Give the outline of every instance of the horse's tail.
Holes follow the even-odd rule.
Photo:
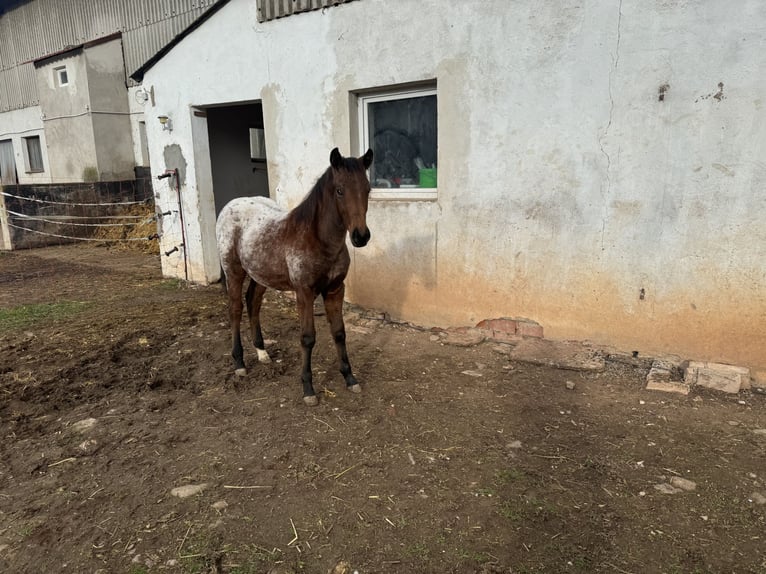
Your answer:
[[[224,293],[228,293],[228,289],[227,284],[226,275],[224,271],[222,265],[220,269],[221,270],[220,275],[219,282],[221,283]]]

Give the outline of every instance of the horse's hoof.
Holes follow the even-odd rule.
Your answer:
[[[362,392],[362,389],[360,384],[353,384],[355,385],[348,386],[347,389],[353,393],[357,393],[358,394]]]
[[[316,406],[318,403],[318,399],[316,395],[312,395],[310,396],[305,396],[303,397],[304,403],[308,406]]]
[[[247,370],[244,368],[239,368],[235,370],[235,374],[240,377],[243,377],[247,375]]]
[[[263,364],[271,363],[271,361],[270,357],[266,351],[262,349],[256,349],[259,363],[265,363]]]

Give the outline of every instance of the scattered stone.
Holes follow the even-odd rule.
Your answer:
[[[505,448],[514,449],[521,449],[522,447],[522,442],[519,440],[515,440],[505,446],[507,447]]]
[[[766,436],[766,429],[754,429],[753,432],[754,434]]]
[[[604,358],[594,349],[578,342],[566,341],[555,341],[533,338],[523,338],[510,353],[511,359],[529,363],[565,369],[581,371],[603,371],[605,367]]]
[[[76,422],[71,425],[72,429],[79,432],[84,432],[94,427],[97,423],[97,419],[93,418],[88,418]]]
[[[568,390],[574,390],[575,388],[575,383],[571,381],[566,381],[565,385]]]
[[[170,559],[166,561],[165,565],[171,567],[177,566],[178,564],[178,560],[174,559]]]
[[[78,447],[79,450],[88,453],[93,453],[98,442],[92,439],[88,439],[79,444]]]
[[[349,331],[364,335],[368,335],[373,332],[372,331],[371,329],[364,327],[354,325],[350,325],[348,328]]]
[[[740,423],[738,421],[730,420],[731,421],[727,421],[730,426],[738,426]]]
[[[497,353],[506,355],[509,354],[513,347],[508,344],[502,343],[499,344],[495,345],[492,348],[493,351]]]
[[[481,343],[485,340],[485,333],[479,329],[466,328],[462,328],[450,329],[446,332],[446,336],[444,342],[447,344],[462,347],[469,347],[477,345]]]
[[[678,488],[685,491],[692,491],[696,490],[696,483],[692,481],[678,476],[675,476],[670,479],[671,486]]]
[[[171,495],[181,498],[185,498],[199,493],[206,489],[208,485],[207,483],[200,483],[202,484],[193,485],[191,484],[173,488],[171,491]]]
[[[647,380],[646,389],[667,392],[673,392],[688,395],[692,386],[682,379],[681,359],[672,358],[666,358],[664,359],[655,359],[647,376]]]
[[[674,487],[666,483],[654,484],[655,491],[656,490],[662,494],[671,494],[669,495],[676,494],[682,492],[682,490]]]
[[[351,566],[346,560],[341,560],[330,570],[328,574],[351,574],[352,570]]]
[[[476,370],[466,370],[461,373],[472,377],[483,377],[482,373]]]
[[[756,504],[758,505],[762,505],[766,504],[766,496],[758,492],[755,492],[750,495],[750,500]]]
[[[228,503],[224,500],[221,500],[216,502],[211,505],[213,509],[220,512],[228,507]]]
[[[688,386],[696,385],[728,393],[735,394],[742,390],[750,388],[750,370],[747,368],[717,363],[691,361],[686,369],[685,382]]]
[[[438,335],[432,334],[431,336],[430,334],[429,340],[432,342],[437,342],[441,340],[441,337]]]

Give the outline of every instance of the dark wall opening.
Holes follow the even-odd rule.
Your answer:
[[[263,142],[263,132],[264,128],[262,107],[259,103],[206,108],[216,216],[231,199],[243,196],[269,196],[267,166]]]

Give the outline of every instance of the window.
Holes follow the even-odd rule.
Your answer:
[[[57,67],[53,69],[57,82],[58,86],[65,86],[69,83],[68,79],[68,75],[67,71],[66,66],[60,66],[62,67]]]
[[[370,168],[370,179],[373,190],[371,198],[414,199],[435,199],[437,182],[437,99],[435,87],[421,89],[411,89],[358,95],[360,140],[362,152],[371,147],[374,153],[373,163]]]
[[[249,128],[250,146],[250,156],[252,161],[266,161],[265,134],[264,129],[258,128]]]
[[[0,140],[0,186],[5,185],[12,185],[17,183],[16,165],[15,162],[12,140],[8,139],[9,140]]]
[[[27,171],[28,172],[40,172],[44,171],[43,164],[40,140],[40,136],[23,137],[24,145],[24,153]]]

